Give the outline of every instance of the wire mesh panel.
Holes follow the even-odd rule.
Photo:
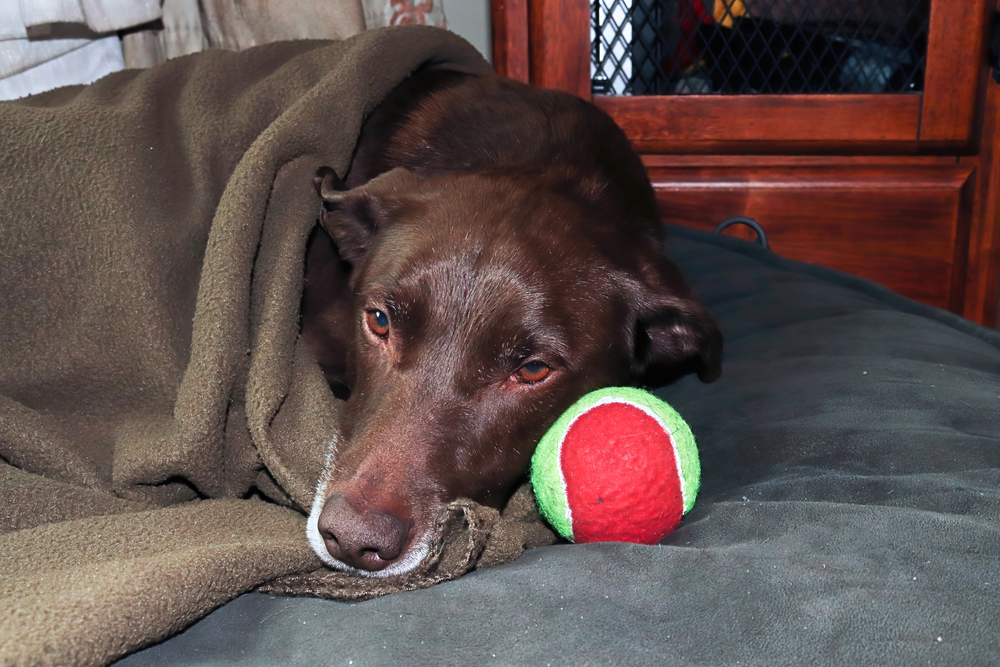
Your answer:
[[[921,91],[923,85],[930,0],[593,0],[591,33],[592,51],[592,82],[594,94],[641,95],[666,94],[896,93]]]

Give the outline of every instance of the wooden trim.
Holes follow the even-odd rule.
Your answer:
[[[976,90],[983,62],[988,16],[987,0],[959,0],[952,2],[931,2],[929,36],[920,137],[921,142],[940,143],[968,143],[972,141],[977,102],[976,96],[970,92]],[[977,36],[969,40],[968,35]]]
[[[954,167],[958,161],[952,156],[927,156],[855,155],[832,156],[822,155],[705,155],[641,154],[641,160],[648,170],[660,168],[741,167],[767,168],[772,167],[828,167],[881,167],[888,168],[911,167]]]
[[[761,222],[775,252],[790,258],[820,264],[872,279],[917,300],[962,314],[965,301],[971,206],[970,193],[975,176],[975,167],[955,161],[942,162],[937,159],[843,159],[827,164],[817,163],[813,156],[800,163],[784,156],[754,162],[742,156],[729,165],[712,158],[712,164],[669,164],[669,158],[660,157],[647,167],[665,220],[712,231],[721,220],[743,215]]]
[[[981,136],[981,151],[979,157],[967,158],[964,162],[976,166],[976,187],[969,240],[965,306],[963,314],[966,318],[993,328],[1000,329],[1000,244],[1000,85],[990,80],[985,97]]]
[[[498,74],[527,83],[530,77],[529,66],[528,23],[528,0],[491,0],[491,12],[494,67]]]
[[[960,162],[960,166],[967,170],[967,178],[960,190],[960,204],[956,221],[953,247],[951,296],[948,308],[950,311],[964,316],[967,302],[969,256],[971,225],[974,208],[977,174],[975,167],[967,162]]]
[[[748,150],[746,144],[766,144],[774,153],[786,149],[780,143],[796,143],[815,150],[817,146],[837,144],[841,151],[847,145],[905,142],[912,146],[918,137],[921,96],[916,94],[895,95],[772,95],[750,96],[662,96],[632,97],[598,96],[594,102],[611,115],[622,128],[640,152],[685,152],[713,150],[737,153]]]
[[[588,100],[591,96],[590,69],[590,0],[529,0],[529,32],[530,80],[533,85],[567,91]]]
[[[650,167],[648,171],[654,188],[659,191],[705,191],[741,189],[793,191],[798,190],[861,190],[866,191],[919,189],[923,191],[932,190],[959,192],[967,183],[973,171],[968,164],[959,164],[952,160],[949,165],[905,163],[889,168],[884,165],[860,163],[852,165],[829,165],[813,166],[784,164],[772,165],[735,165],[713,166],[702,169],[687,167],[674,168],[659,166]]]

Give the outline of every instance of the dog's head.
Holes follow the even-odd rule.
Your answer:
[[[718,375],[722,336],[661,251],[647,224],[627,219],[601,203],[600,186],[576,182],[561,172],[493,170],[425,177],[398,168],[354,190],[336,192],[329,177],[318,185],[325,202],[322,224],[349,269],[351,335],[342,371],[351,393],[342,415],[342,447],[320,482],[310,522],[310,539],[323,560],[334,567],[384,575],[402,573],[416,566],[425,554],[432,523],[440,507],[461,496],[499,508],[525,474],[536,443],[553,421],[581,395],[603,386],[631,384],[648,375],[662,376],[665,370],[695,366],[705,380]]]

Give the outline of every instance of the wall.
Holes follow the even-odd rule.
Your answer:
[[[491,30],[489,0],[438,0],[443,3],[444,11],[449,28],[469,41],[492,63]]]

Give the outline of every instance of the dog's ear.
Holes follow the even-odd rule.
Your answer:
[[[323,202],[320,215],[320,223],[332,238],[342,259],[352,265],[358,263],[365,255],[380,224],[383,220],[386,212],[382,201],[371,193],[370,183],[346,191],[341,180],[332,169],[324,167],[319,170],[314,178],[314,185]]]
[[[644,264],[635,302],[635,316],[633,372],[645,384],[653,386],[665,384],[684,374],[694,371],[703,382],[712,382],[720,376],[723,341],[721,332],[713,319],[685,282],[678,269],[666,259],[658,257]]]
[[[346,188],[343,182],[333,169],[328,167],[320,167],[313,179],[316,192],[325,200],[329,197],[335,196],[338,193],[342,193]]]

